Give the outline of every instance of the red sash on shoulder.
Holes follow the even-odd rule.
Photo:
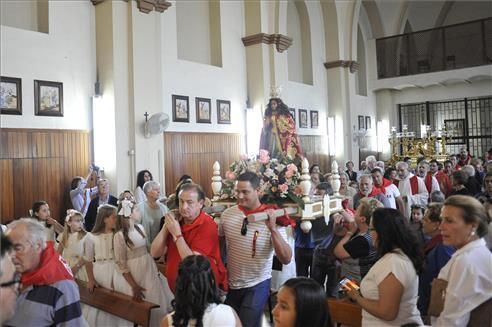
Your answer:
[[[412,194],[413,195],[418,193],[418,181],[417,176],[414,175],[414,176],[409,179],[410,183]],[[399,185],[399,180],[395,180],[394,183],[398,188]]]
[[[429,194],[431,193],[432,185],[432,173],[429,172],[425,177],[424,181],[425,183],[425,185]]]
[[[410,178],[410,183],[412,192],[412,196],[413,195],[418,193],[418,177],[414,175],[414,176]]]

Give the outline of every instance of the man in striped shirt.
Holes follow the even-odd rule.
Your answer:
[[[21,281],[22,287],[17,302],[16,311],[13,317],[5,323],[5,326],[21,326],[25,327],[50,326],[83,326],[87,325],[81,314],[79,290],[69,267],[60,255],[56,252],[52,241],[46,241],[45,227],[39,222],[29,218],[22,218],[9,224],[6,234],[13,244],[14,252],[12,259],[18,273],[21,273]]]
[[[272,206],[260,203],[260,197],[261,193],[259,176],[252,172],[247,172],[240,175],[237,180],[236,193],[239,204],[228,209],[222,214],[219,229],[219,235],[225,237],[227,247],[229,280],[229,291],[225,303],[233,307],[238,314],[244,327],[260,326],[262,313],[269,295],[273,258],[274,253],[282,264],[286,265],[291,261],[292,251],[286,240],[287,238],[285,227],[277,227],[276,218],[272,216]],[[260,212],[267,212],[269,217],[265,222],[247,222],[247,215]]]

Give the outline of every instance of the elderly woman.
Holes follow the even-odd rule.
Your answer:
[[[379,259],[372,267],[361,282],[360,292],[355,290],[350,291],[346,294],[362,307],[362,326],[399,326],[407,324],[423,325],[417,306],[418,290],[418,274],[421,270],[423,265],[423,258],[418,248],[416,237],[411,233],[407,224],[407,220],[397,209],[385,208],[379,208],[374,211],[369,228],[370,234],[378,253]]]
[[[147,243],[149,247],[153,240],[160,231],[160,222],[162,217],[168,212],[168,208],[164,205],[158,201],[160,197],[160,184],[157,182],[152,180],[145,183],[143,189],[146,196],[147,200],[136,205],[142,217],[141,222],[143,226],[145,232]]]
[[[344,172],[345,173],[340,173],[340,186],[339,193],[345,198],[343,199],[348,199],[348,207],[352,209],[353,209],[353,198],[356,193],[357,195],[357,190],[352,187],[348,185],[349,181],[349,176]]]
[[[492,256],[483,238],[487,233],[487,226],[490,219],[483,205],[477,200],[471,197],[456,195],[446,199],[441,213],[442,221],[440,229],[444,245],[454,246],[457,250],[446,265],[440,271],[438,278],[447,281],[443,311],[433,325],[440,326],[466,326],[469,322],[471,316],[476,308],[487,301],[491,302],[492,288]]]

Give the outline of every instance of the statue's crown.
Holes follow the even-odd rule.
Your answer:
[[[278,87],[274,85],[270,87],[270,98],[280,98],[281,92],[283,87],[279,86]]]

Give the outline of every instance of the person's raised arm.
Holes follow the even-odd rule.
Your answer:
[[[166,252],[166,245],[167,239],[169,236],[169,232],[166,224],[164,223],[161,229],[153,241],[150,248],[150,253],[153,258],[159,258],[163,256]],[[166,216],[171,214],[167,213]]]
[[[274,209],[270,209],[266,211],[269,218],[265,222],[271,234],[271,238],[274,250],[277,257],[281,263],[285,265],[289,264],[292,258],[292,250],[289,244],[284,239],[281,234],[276,227],[276,217],[272,214]]]
[[[335,225],[341,225],[341,220],[345,219],[349,225],[348,230],[343,237],[337,244],[334,250],[334,254],[337,258],[341,260],[350,258],[352,256],[345,250],[344,245],[349,242],[351,237],[357,232],[357,226],[353,217],[344,211],[340,214],[335,214],[332,218],[335,219]]]

